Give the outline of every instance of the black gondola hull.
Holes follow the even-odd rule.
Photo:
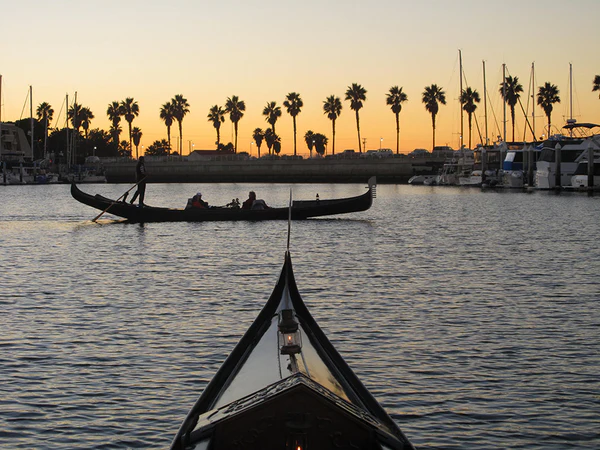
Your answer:
[[[107,213],[136,223],[159,222],[193,222],[216,221],[252,221],[275,220],[287,220],[289,216],[289,208],[272,208],[261,210],[244,210],[237,208],[218,207],[206,209],[191,208],[187,209],[178,209],[146,206],[140,207],[121,201],[117,201],[98,195],[90,195],[80,190],[76,184],[71,184],[71,193],[74,198],[82,203]],[[371,207],[375,192],[374,180],[370,180],[368,191],[359,196],[340,199],[305,201],[293,201],[291,215],[292,220],[301,220],[310,218],[358,212],[367,210]]]

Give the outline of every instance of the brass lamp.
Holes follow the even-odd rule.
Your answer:
[[[298,323],[294,317],[294,311],[290,309],[281,310],[280,320],[278,327],[280,332],[279,337],[279,343],[281,354],[286,355],[291,355],[301,353],[301,337]]]

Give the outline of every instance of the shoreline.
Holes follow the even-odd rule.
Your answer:
[[[443,165],[445,158],[416,158],[400,155],[400,157],[336,159],[331,158],[302,160],[298,159],[223,160],[189,161],[146,161],[149,178],[148,183],[166,183],[173,182],[184,183],[244,182],[345,183],[365,182],[370,176],[376,176],[379,184],[407,183],[414,174],[435,174]],[[125,162],[108,162],[104,164],[107,183],[126,183],[135,182],[135,160]]]

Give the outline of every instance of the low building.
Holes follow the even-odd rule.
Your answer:
[[[197,161],[208,160],[212,159],[216,157],[228,156],[232,156],[236,154],[233,150],[229,151],[230,150],[195,150],[187,156],[187,161]]]

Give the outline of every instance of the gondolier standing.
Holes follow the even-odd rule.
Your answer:
[[[144,156],[140,156],[138,162],[136,166],[136,177],[137,189],[130,202],[132,205],[139,195],[139,206],[141,207],[145,206],[144,201],[146,185],[146,181],[147,175],[145,165],[145,160]]]

